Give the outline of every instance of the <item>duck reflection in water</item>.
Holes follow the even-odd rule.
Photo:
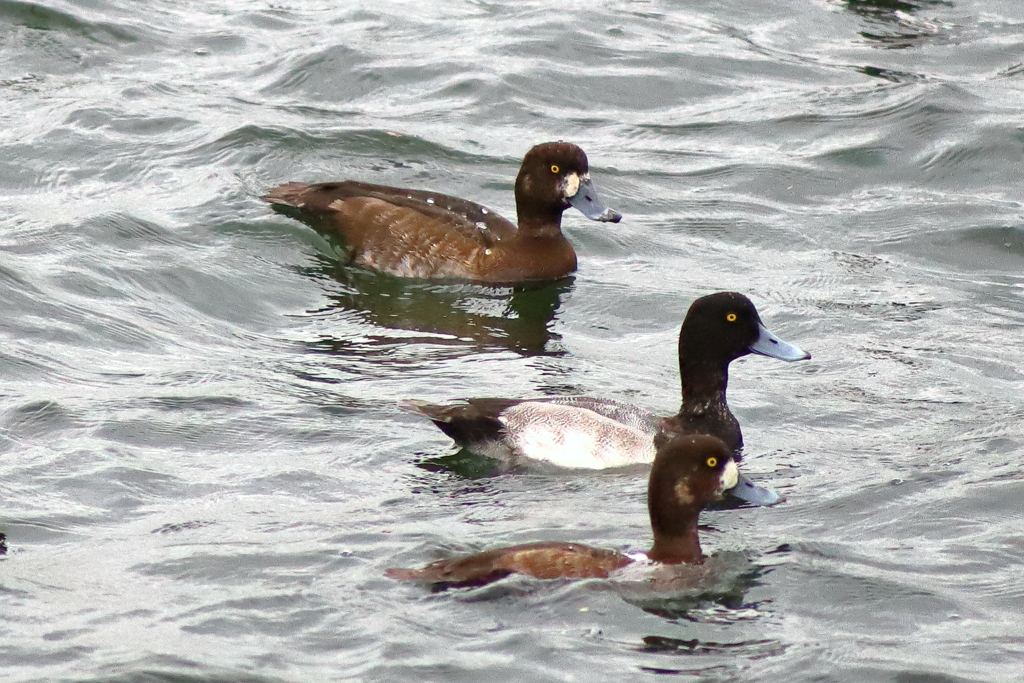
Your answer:
[[[937,5],[953,6],[948,0],[844,0],[844,4],[849,11],[863,18],[866,28],[858,34],[882,49],[905,49],[933,41],[943,32],[941,25],[913,16],[919,10]]]
[[[787,645],[777,640],[763,639],[734,642],[724,642],[702,641],[698,639],[680,639],[657,635],[643,637],[641,651],[663,654],[694,655],[722,655],[730,657],[744,657],[750,659],[761,659],[767,657],[780,655],[788,649]],[[690,674],[689,669],[676,669],[643,667],[643,670],[666,674]]]
[[[388,329],[425,332],[427,337],[421,341],[435,345],[469,346],[475,349],[506,349],[525,355],[562,355],[559,337],[551,328],[562,298],[573,286],[572,276],[550,282],[537,282],[508,286],[406,279],[377,273],[341,264],[321,256],[317,267],[303,269],[305,274],[321,279],[330,278],[342,286],[329,294],[329,302],[323,309],[311,313],[321,315],[341,310],[382,330],[383,337]],[[343,351],[350,344],[347,340],[322,337],[311,345],[317,350],[334,353]],[[405,343],[416,340],[404,335],[401,340]]]

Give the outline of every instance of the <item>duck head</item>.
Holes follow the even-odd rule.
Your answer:
[[[575,144],[564,142],[551,142],[540,144],[532,148],[525,156],[516,181],[515,191],[520,225],[529,224],[536,217],[549,220],[556,215],[560,221],[561,212],[570,207],[575,207],[590,219],[603,222],[620,222],[621,214],[605,206],[600,200],[589,174],[589,164],[585,152]]]
[[[650,475],[648,490],[648,505],[654,539],[650,559],[665,563],[698,563],[703,557],[699,542],[697,524],[700,511],[715,501],[721,499],[726,491],[735,487],[739,476],[738,468],[731,450],[718,438],[706,435],[673,436],[659,446]]]

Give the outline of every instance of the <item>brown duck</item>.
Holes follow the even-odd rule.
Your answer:
[[[648,489],[648,506],[654,541],[646,559],[663,564],[700,564],[704,560],[698,534],[698,519],[700,511],[737,484],[738,470],[731,451],[720,439],[705,434],[668,438],[659,448],[651,470]],[[386,576],[401,580],[412,580],[432,586],[436,590],[455,587],[484,585],[514,573],[526,574],[538,578],[607,578],[612,572],[634,562],[636,558],[617,551],[597,548],[575,543],[542,542],[502,548],[436,562],[419,569],[387,569]]]
[[[578,146],[563,141],[536,145],[525,156],[514,186],[519,227],[489,209],[469,201],[429,191],[405,189],[350,181],[317,184],[287,183],[268,192],[263,198],[283,213],[307,222],[320,232],[342,239],[351,262],[397,276],[417,278],[452,278],[495,283],[559,279],[573,272],[577,268],[576,252],[561,231],[561,214],[572,205],[593,220],[618,223],[622,215],[602,205],[590,180],[587,156]]]

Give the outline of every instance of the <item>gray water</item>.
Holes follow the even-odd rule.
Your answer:
[[[1006,681],[1024,678],[1021,328],[1024,324],[1024,6],[1017,0],[862,0],[525,2],[127,1],[0,2],[0,526],[10,550],[0,560],[0,679],[14,681],[634,681],[666,674],[711,681]],[[746,431],[746,474],[788,497],[781,506],[704,513],[706,552],[743,552],[755,569],[739,596],[647,611],[601,580],[570,583],[510,579],[491,589],[433,593],[383,577],[384,570],[505,543],[558,539],[640,551],[650,542],[643,471],[485,476],[426,421],[397,409],[397,399],[589,394],[669,413],[679,405],[674,340],[691,300],[719,289],[749,294],[771,330],[814,354],[802,365],[749,356],[733,364],[729,400]],[[518,290],[398,280],[341,266],[334,245],[255,199],[278,182],[356,179],[454,193],[513,216],[512,181],[526,149],[554,138],[581,144],[605,202],[626,214],[617,226],[566,213],[565,228],[581,257],[575,280]]]

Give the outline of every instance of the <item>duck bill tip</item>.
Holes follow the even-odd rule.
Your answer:
[[[589,218],[596,221],[618,223],[622,218],[622,214],[604,205],[599,198],[591,180],[588,178],[579,183],[575,193],[565,198],[568,203]]]
[[[763,324],[758,323],[759,336],[749,347],[750,352],[790,362],[809,360],[812,356],[802,349],[779,338],[769,331]]]
[[[764,487],[757,486],[741,473],[738,473],[737,482],[733,487],[725,491],[726,494],[752,505],[759,506],[769,506],[784,501],[783,497],[774,491]]]

